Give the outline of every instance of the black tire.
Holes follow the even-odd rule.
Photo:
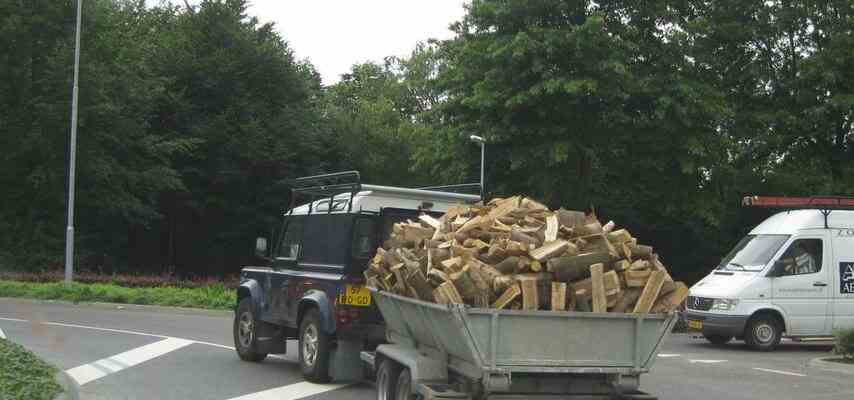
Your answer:
[[[299,360],[302,373],[306,380],[315,383],[326,383],[332,381],[329,372],[330,344],[331,340],[330,335],[322,330],[319,312],[315,309],[311,309],[307,311],[300,324],[299,337]]]
[[[401,366],[396,362],[390,359],[386,359],[381,362],[376,374],[376,380],[377,400],[397,400],[397,385],[401,369]]]
[[[233,326],[233,335],[235,348],[240,359],[251,362],[259,362],[265,359],[267,354],[258,351],[257,336],[257,327],[259,322],[256,315],[254,314],[252,301],[250,297],[246,297],[239,302],[235,316]]]
[[[715,345],[724,345],[730,342],[733,338],[732,336],[720,335],[708,335],[704,334],[704,337],[711,343]]]
[[[397,380],[396,387],[396,391],[397,395],[395,400],[416,400],[417,396],[412,393],[412,380],[410,370],[407,368],[403,368],[398,375]]]
[[[762,351],[771,351],[779,344],[782,337],[783,328],[777,318],[769,315],[760,315],[751,319],[747,325],[744,338],[746,343],[755,350]]]

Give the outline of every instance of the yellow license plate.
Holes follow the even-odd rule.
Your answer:
[[[370,292],[367,287],[362,286],[346,285],[345,292],[339,295],[338,302],[340,304],[358,306],[371,306],[371,297]]]
[[[694,330],[699,330],[701,331],[703,327],[703,322],[698,320],[688,320],[688,328]]]

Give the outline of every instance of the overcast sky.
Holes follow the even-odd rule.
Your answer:
[[[453,22],[460,20],[464,13],[463,5],[466,0],[249,0],[252,5],[248,12],[263,22],[275,22],[278,30],[288,42],[299,59],[309,59],[321,74],[325,85],[337,82],[341,74],[346,73],[353,64],[368,61],[381,62],[385,56],[405,56],[412,50],[417,42],[432,38],[445,39],[454,36],[447,28]],[[197,4],[199,0],[193,0],[190,4]],[[172,0],[182,5],[184,1]]]

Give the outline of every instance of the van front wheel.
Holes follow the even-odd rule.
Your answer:
[[[748,345],[756,350],[763,351],[771,351],[779,344],[782,336],[782,330],[781,325],[777,319],[768,315],[760,315],[750,320],[745,333],[745,340]]]

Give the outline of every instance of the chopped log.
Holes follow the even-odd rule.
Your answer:
[[[625,229],[621,229],[619,230],[613,231],[607,234],[608,240],[615,244],[624,243],[630,241],[632,238],[631,234]]]
[[[521,287],[523,300],[523,310],[537,310],[539,307],[539,303],[538,284],[536,278],[524,277],[520,277],[519,282]]]
[[[566,282],[575,281],[589,277],[589,266],[598,263],[606,263],[611,260],[611,256],[606,252],[598,252],[594,253],[586,253],[571,257],[560,257],[549,260],[547,267],[549,271],[554,272],[556,280]]]
[[[470,231],[474,229],[484,229],[490,226],[493,222],[493,218],[481,216],[477,216],[468,221],[459,228],[456,232],[458,234],[462,234]]]
[[[665,278],[665,273],[662,271],[654,271],[647,282],[646,286],[645,286],[641,295],[636,304],[633,312],[642,314],[649,313],[654,303],[658,297],[660,290]]]
[[[605,234],[609,233],[614,229],[616,225],[615,225],[614,221],[610,221],[604,225],[603,226],[603,231]]]
[[[577,236],[586,236],[594,234],[599,234],[604,233],[602,225],[598,222],[594,222],[575,228],[574,231]]]
[[[499,263],[503,260],[507,258],[507,253],[504,248],[496,244],[491,244],[486,254],[485,258],[487,262],[494,264]]]
[[[634,244],[629,246],[629,250],[630,249],[634,257],[646,260],[652,256],[653,252],[653,248],[651,246]]]
[[[530,235],[526,234],[522,232],[519,229],[515,228],[510,232],[510,239],[513,241],[523,243],[532,246],[538,246],[539,242],[536,238]]]
[[[407,285],[413,289],[419,299],[425,301],[434,302],[433,289],[425,277],[420,270],[414,270],[407,277]]]
[[[612,266],[613,270],[618,271],[616,272],[621,272],[625,271],[629,269],[631,264],[626,260],[619,260],[615,262],[614,262]]]
[[[651,275],[651,272],[647,270],[629,270],[625,272],[625,279],[627,287],[645,287]]]
[[[571,229],[579,226],[583,226],[585,222],[585,215],[583,212],[560,209],[556,212],[558,217],[560,226]]]
[[[557,240],[559,225],[558,218],[556,214],[550,214],[546,219],[546,228],[544,233],[545,237],[544,238],[545,242],[551,242]]]
[[[611,311],[613,312],[624,313],[632,309],[635,304],[640,296],[642,291],[640,288],[628,288],[618,300],[616,304]]]
[[[545,205],[527,197],[522,199],[521,206],[530,210],[539,211],[548,211],[548,209]]]
[[[569,243],[560,239],[555,241],[545,243],[542,247],[532,250],[529,253],[532,258],[538,261],[546,261],[550,258],[557,256],[567,250]]]
[[[665,275],[665,278],[660,291],[659,296],[660,297],[664,296],[671,293],[672,292],[677,289],[677,285],[676,284],[672,279],[672,278],[669,280],[667,279],[668,275]],[[667,274],[666,271],[663,273]]]
[[[437,219],[427,214],[422,214],[418,217],[420,221],[421,221],[434,229],[438,230],[442,228],[441,227],[442,223]]]
[[[384,255],[387,251],[381,247],[377,249],[377,251],[375,255],[372,259],[372,264],[380,265],[383,263],[384,259]]]
[[[471,274],[467,265],[463,265],[460,271],[452,273],[449,276],[454,285],[465,300],[474,300],[481,292],[474,280],[473,274]]]
[[[388,290],[383,283],[381,279],[379,279],[375,277],[368,278],[368,279],[366,283],[368,287],[371,287],[382,290]]]
[[[447,272],[455,272],[459,270],[462,265],[462,257],[454,257],[440,262],[443,269]]]
[[[591,295],[592,299],[592,311],[598,313],[607,312],[607,297],[605,291],[603,275],[604,275],[604,265],[600,263],[590,266],[590,268],[592,287]]]
[[[439,304],[464,304],[462,297],[458,291],[452,283],[449,281],[438,286],[434,291],[434,297]]]
[[[520,206],[521,198],[520,196],[514,196],[500,201],[496,203],[496,207],[490,210],[487,215],[493,219],[497,219],[505,217]]]
[[[429,270],[427,276],[428,280],[435,286],[441,285],[443,283],[450,280],[448,274],[441,270],[436,268]]]
[[[492,305],[493,308],[499,309],[503,309],[521,294],[522,292],[519,285],[516,282],[507,288],[501,295]]]
[[[563,282],[552,282],[551,287],[551,311],[565,311],[567,304],[567,284]]]
[[[620,257],[630,262],[632,261],[632,254],[631,250],[628,245],[628,242],[623,242],[616,246],[615,247],[617,251],[619,257]]]
[[[474,248],[468,248],[461,246],[456,245],[452,247],[451,253],[455,257],[460,257],[466,259],[472,257],[478,256],[478,250]]]
[[[608,252],[611,256],[615,258],[619,257],[618,253],[610,241],[608,241],[604,234],[595,234],[580,238],[586,244],[581,248],[585,252]]]
[[[683,282],[675,282],[676,289],[669,294],[658,299],[650,312],[657,313],[668,313],[677,310],[685,299],[687,297],[689,289]]]
[[[630,269],[636,271],[638,271],[647,270],[651,268],[651,264],[648,262],[644,260],[636,260],[630,265]]]
[[[511,256],[506,258],[502,261],[495,265],[495,269],[496,269],[503,274],[514,274],[519,272],[520,263],[519,262],[519,258],[515,256]]]
[[[576,311],[577,307],[577,296],[575,295],[573,286],[569,283],[567,289],[568,303],[566,309],[568,311]]]
[[[505,252],[511,256],[520,256],[527,255],[531,247],[528,243],[523,243],[511,240],[506,241]]]
[[[409,242],[418,243],[423,240],[431,239],[434,233],[434,229],[430,228],[425,228],[419,225],[402,224],[398,224],[395,226],[401,226],[402,230],[402,237],[404,241]]]
[[[493,288],[496,294],[504,291],[508,288],[514,284],[518,282],[518,275],[504,275],[496,278],[493,282]]]
[[[522,273],[531,272],[530,266],[531,266],[533,260],[528,257],[524,256],[519,258],[519,273]]]
[[[541,262],[537,260],[533,260],[530,264],[529,268],[531,272],[541,272],[542,270],[542,264]]]
[[[604,288],[606,292],[615,291],[621,291],[622,289],[620,279],[615,271],[609,271],[603,274]],[[577,292],[581,291],[581,295],[589,295],[592,291],[592,277],[573,283],[573,286]]]

